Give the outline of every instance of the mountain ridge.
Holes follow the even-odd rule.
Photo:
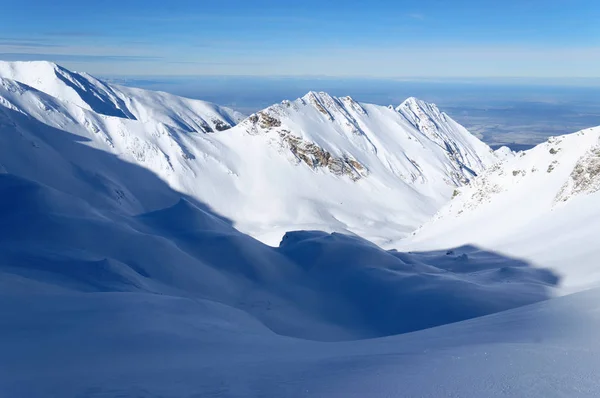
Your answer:
[[[0,77],[4,82],[0,101],[55,128],[78,135],[92,146],[112,153],[151,170],[176,190],[200,199],[243,231],[275,246],[287,231],[300,228],[358,234],[379,243],[404,236],[419,226],[448,200],[456,187],[466,184],[471,178],[497,160],[491,149],[434,106],[415,99],[404,101],[411,109],[388,107],[357,102],[350,97],[333,97],[323,92],[310,92],[298,99],[275,104],[246,118],[233,110],[197,100],[186,99],[168,94],[108,84],[86,74],[71,72],[55,64],[43,62],[4,63],[0,64]],[[158,203],[152,208],[129,204],[132,211],[142,212],[155,210],[168,203]],[[63,152],[51,156],[62,156],[77,164],[83,164],[76,153]],[[121,186],[116,205],[127,203],[120,195],[125,191]],[[19,88],[8,81],[19,81]],[[32,137],[32,145],[41,145]],[[43,156],[39,150],[34,156]]]
[[[72,72],[57,64],[46,61],[34,61],[12,62],[0,61],[0,76],[20,82],[47,94],[99,114],[141,121],[155,120],[191,131],[208,132],[221,131],[231,127],[246,116],[238,112],[203,101],[184,98],[166,93],[149,91],[109,84],[86,73]],[[179,114],[169,114],[160,111],[160,107],[170,103],[179,106]]]
[[[600,128],[557,139],[527,153],[494,152],[434,107],[409,98],[399,110],[316,93],[270,107],[223,131],[207,132],[200,124],[215,108],[138,89],[124,106],[133,116],[103,114],[0,75],[0,311],[0,390],[12,396],[240,396],[420,396],[520,396],[540,386],[540,396],[580,393],[598,395],[598,289],[569,297],[553,298],[563,284],[600,279],[596,264],[600,189]],[[426,223],[413,240],[405,236],[449,201],[456,213],[476,201],[473,210],[479,228],[452,222],[447,229],[431,231],[432,244],[502,234],[545,257],[536,262],[470,244],[436,250],[385,250],[373,242],[417,244],[429,228]],[[267,246],[234,226],[279,243],[278,247]],[[515,228],[509,221],[525,216],[529,208],[537,211]],[[125,93],[127,89],[110,86],[114,93]],[[118,109],[106,94],[108,109]],[[504,190],[487,189],[501,183]]]

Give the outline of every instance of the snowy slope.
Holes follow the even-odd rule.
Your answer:
[[[474,185],[461,188],[451,204],[485,216],[486,227],[505,227],[511,219],[486,209],[501,194],[514,199],[498,201],[498,210],[508,202],[522,218],[522,247],[540,250],[543,238],[578,261],[593,253],[597,229],[591,221],[597,199],[598,128],[557,140],[519,156],[505,151],[502,164],[482,171],[499,157],[436,108],[411,98],[395,110],[316,93],[263,110],[225,131],[207,132],[194,118],[210,119],[209,107],[233,124],[222,108],[155,93],[94,83],[91,77],[76,90],[34,74],[16,64],[4,64],[0,85],[0,375],[0,393],[13,397],[114,396],[299,396],[598,396],[598,290],[570,297],[552,298],[568,267],[549,269],[522,259],[468,245],[419,253],[385,250],[357,236],[306,230],[286,233],[278,247],[268,246],[233,227],[239,224],[259,236],[275,240],[290,227],[350,231],[383,241],[401,235],[444,203],[456,188],[472,179]],[[437,235],[435,245],[467,236],[452,225]],[[481,227],[473,232],[492,242],[501,238]],[[541,198],[528,209],[519,210],[534,191]],[[577,270],[594,270],[590,262],[573,262]],[[408,244],[425,246],[418,233]],[[534,163],[548,169],[528,172]],[[559,234],[568,226],[576,235]],[[444,225],[445,216],[431,224]]]
[[[209,299],[245,312],[278,333],[322,340],[339,340],[395,334],[490,313],[549,298],[555,278],[544,270],[535,270],[515,259],[503,259],[473,248],[463,248],[456,257],[437,253],[415,256],[387,252],[359,238],[315,232],[289,233],[279,249],[271,248],[234,229],[231,221],[215,213],[197,196],[185,192],[209,192],[226,205],[237,204],[243,209],[246,189],[238,179],[219,180],[230,174],[220,169],[194,168],[226,161],[248,176],[259,175],[268,186],[257,193],[279,193],[284,212],[300,204],[291,194],[289,204],[283,202],[288,189],[307,189],[315,181],[323,185],[319,195],[339,195],[330,187],[345,187],[346,202],[355,200],[356,219],[370,215],[361,186],[370,176],[356,180],[298,164],[289,148],[279,148],[280,142],[268,143],[278,132],[264,131],[259,135],[247,133],[256,124],[248,119],[238,127],[216,134],[189,134],[163,124],[142,123],[128,118],[101,115],[9,79],[0,79],[0,152],[3,224],[0,245],[1,266],[11,291],[26,292],[38,289],[88,291],[129,291]],[[466,255],[487,271],[485,275],[474,273]],[[277,204],[269,195],[260,197],[266,211]],[[269,182],[261,173],[273,169],[278,179]],[[305,206],[290,212],[293,218],[311,208]],[[298,184],[298,176],[305,176],[304,186],[294,187],[289,181]],[[366,156],[359,159],[370,167],[374,158]],[[505,277],[501,268],[508,266],[514,275]],[[511,288],[497,289],[498,281],[510,284]],[[420,302],[420,310],[414,313],[413,302]],[[258,180],[243,180],[246,185]],[[303,200],[318,200],[310,195]],[[215,157],[208,157],[210,147]],[[440,171],[438,178],[448,176]],[[473,304],[465,308],[465,300]]]
[[[3,316],[0,320],[0,390],[11,397],[100,396],[221,397],[442,397],[597,397],[600,391],[600,350],[596,332],[600,326],[600,291],[594,290],[464,322],[388,338],[336,343],[319,343],[275,335],[242,312],[206,300],[134,293],[57,293],[8,296],[3,289],[0,305]]]
[[[324,93],[310,93],[301,99],[272,106],[225,130],[239,121],[240,116],[233,111],[200,101],[189,100],[167,94],[109,85],[85,74],[73,73],[51,63],[0,63],[1,90],[0,99],[4,106],[35,118],[45,124],[80,136],[89,146],[116,154],[153,172],[175,189],[202,201],[233,222],[241,230],[275,246],[287,230],[315,229],[353,233],[381,243],[405,236],[437,211],[450,197],[455,187],[462,185],[498,158],[489,148],[434,106],[411,98],[397,109],[358,103],[348,97],[334,98]],[[165,206],[165,202],[155,201],[144,206],[121,200],[133,212],[149,211]],[[61,150],[60,155],[69,163],[82,164],[77,154]],[[40,150],[34,153],[41,163],[46,161]],[[19,166],[0,162],[14,172]]]
[[[170,94],[129,88],[105,83],[87,74],[70,71],[58,65],[46,61],[28,62],[10,62],[0,61],[0,77],[17,81],[27,85],[58,99],[96,113],[100,115],[120,117],[147,122],[160,123],[177,127],[190,132],[205,132],[222,131],[236,124],[245,117],[238,112],[206,102],[178,97]]]
[[[242,191],[246,203],[261,202],[265,196],[270,198],[266,208],[260,208],[255,223],[263,222],[271,228],[239,223],[240,228],[270,243],[276,243],[283,232],[291,225],[302,228],[355,233],[378,243],[406,235],[448,200],[454,188],[465,183],[477,173],[496,160],[489,148],[432,106],[412,99],[407,101],[422,111],[417,119],[407,112],[381,106],[357,103],[351,97],[335,98],[325,93],[310,92],[302,98],[270,107],[252,116],[222,137],[230,148],[240,141],[267,164],[256,165],[253,158],[239,171],[253,170],[249,185],[244,182]],[[270,191],[271,184],[287,192],[286,196]],[[299,179],[289,177],[293,174],[301,175]]]
[[[580,290],[600,283],[600,269],[597,264],[600,253],[597,238],[600,234],[600,146],[600,128],[591,128],[577,133],[552,138],[545,143],[495,165],[474,180],[470,186],[461,188],[455,198],[430,221],[417,231],[413,237],[394,246],[410,250],[450,247],[465,244],[475,244],[528,260],[534,264],[555,270],[561,278],[561,285],[565,291]]]
[[[205,299],[243,311],[278,334],[321,340],[345,340],[402,333],[491,313],[546,299],[556,281],[554,275],[544,270],[530,268],[523,262],[470,248],[459,248],[455,257],[436,252],[416,255],[385,251],[359,238],[308,231],[289,233],[279,248],[269,247],[237,231],[227,222],[210,213],[191,198],[180,198],[156,177],[136,166],[122,165],[123,177],[143,179],[149,191],[173,196],[174,202],[167,208],[132,217],[116,209],[104,209],[94,204],[110,201],[112,192],[101,189],[90,192],[95,183],[84,174],[80,192],[58,190],[59,185],[48,179],[56,188],[9,174],[0,174],[0,277],[3,293],[12,294],[83,292],[129,292]],[[90,158],[96,157],[97,165],[106,165],[111,159],[87,149]],[[145,193],[128,191],[128,195]],[[85,198],[73,196],[81,192]]]
[[[411,359],[416,348],[439,344],[439,353],[423,357],[424,364],[453,359],[444,353],[449,346],[463,353],[462,344],[476,342],[468,331],[463,337],[454,330],[440,332],[440,336],[458,336],[447,346],[445,338],[370,340],[343,343],[339,341],[402,333],[483,315],[549,298],[556,277],[548,271],[530,268],[523,262],[470,248],[458,248],[453,255],[438,253],[411,254],[385,251],[361,238],[307,231],[288,233],[279,248],[272,248],[234,230],[228,222],[210,213],[191,197],[181,197],[153,173],[83,144],[76,136],[15,115],[19,129],[10,138],[19,143],[19,133],[73,145],[98,169],[113,168],[121,172],[101,179],[83,168],[77,176],[67,176],[77,184],[65,184],[52,173],[34,175],[44,184],[12,174],[0,174],[0,352],[0,391],[12,397],[95,396],[256,396],[305,395],[307,389],[321,395],[371,392],[370,396],[386,395],[399,379],[386,376],[384,384],[377,375],[397,373],[398,358]],[[150,193],[173,201],[169,207],[133,217],[117,205],[110,207],[114,192],[105,188],[106,182],[129,188],[123,200],[142,203]],[[144,192],[139,190],[134,181],[143,181]],[[327,341],[318,343],[284,336]]]
[[[289,233],[279,249],[271,248],[233,230],[231,226],[183,197],[168,208],[136,217],[92,206],[85,200],[13,175],[0,173],[0,352],[0,391],[12,397],[97,396],[242,396],[503,396],[596,396],[598,392],[598,290],[465,322],[382,339],[339,342],[316,342],[282,336],[289,335],[326,340],[343,340],[381,334],[382,330],[401,332],[406,325],[426,327],[546,299],[554,278],[550,272],[534,269],[517,260],[466,248],[455,250],[454,254],[436,253],[415,254],[387,252],[357,238],[313,232]],[[144,169],[118,160],[124,177],[137,173],[155,191],[170,191],[166,184]],[[108,163],[113,156],[78,144],[88,158]],[[95,203],[110,201],[110,193],[98,188]]]

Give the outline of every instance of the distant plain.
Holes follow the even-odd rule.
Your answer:
[[[600,125],[600,80],[594,79],[568,80],[552,79],[445,79],[409,80],[306,78],[293,78],[277,77],[271,78],[216,76],[167,77],[157,76],[140,78],[132,77],[107,78],[114,82],[130,86],[163,91],[192,98],[201,99],[232,107],[246,114],[250,114],[285,99],[295,99],[311,91],[324,91],[336,96],[351,96],[358,101],[383,105],[399,105],[405,98],[413,96],[435,104],[494,148],[505,144],[516,150],[527,149],[543,141],[550,136],[566,134],[590,127]]]

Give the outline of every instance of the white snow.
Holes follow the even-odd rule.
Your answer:
[[[546,142],[495,165],[474,180],[470,186],[459,189],[459,194],[432,219],[419,229],[412,238],[390,245],[405,250],[429,250],[468,244],[474,244],[512,256],[521,258],[535,265],[550,268],[559,274],[562,291],[566,293],[596,286],[600,283],[598,260],[600,253],[597,238],[600,234],[600,209],[598,205],[600,184],[600,128],[592,128],[576,133],[552,138]]]
[[[82,137],[87,145],[116,154],[121,158],[151,170],[176,190],[204,202],[220,214],[232,220],[238,229],[272,245],[277,245],[286,231],[297,229],[314,229],[356,234],[379,244],[404,237],[432,216],[451,196],[454,188],[461,185],[498,159],[488,147],[434,106],[415,99],[409,99],[396,109],[356,102],[350,97],[334,98],[325,93],[312,92],[297,100],[270,107],[226,131],[219,131],[240,121],[242,116],[231,110],[201,101],[190,100],[167,94],[106,84],[88,75],[76,73],[47,62],[19,63],[0,63],[1,92],[0,99],[5,106],[31,116],[45,124]],[[317,149],[330,158],[330,164],[308,164],[292,149],[293,140],[308,149]],[[153,206],[142,207],[128,203],[133,213],[165,207],[168,203],[152,201]],[[60,156],[79,165],[76,155],[62,150]],[[265,116],[274,122],[265,124]]]
[[[389,338],[335,343],[318,343],[275,335],[242,312],[205,300],[131,293],[39,294],[7,297],[2,293],[0,328],[1,367],[0,389],[11,397],[91,396],[238,397],[278,396],[293,397],[441,397],[596,397],[600,389],[600,349],[596,338],[600,324],[600,291],[594,290],[472,320]]]
[[[527,152],[493,151],[436,108],[411,97],[395,109],[312,92],[297,100],[272,106],[244,120],[234,111],[204,102],[111,85],[43,61],[39,63],[0,63],[0,393],[12,397],[93,397],[138,396],[161,397],[254,396],[325,397],[454,396],[497,397],[598,396],[600,389],[598,331],[600,289],[554,299],[555,293],[589,288],[598,281],[597,248],[600,184],[600,127],[554,139]],[[400,240],[447,202],[455,192],[453,200],[410,238]],[[282,238],[279,247],[267,246],[244,231],[273,244]],[[403,249],[386,251],[372,241]]]
[[[102,115],[135,119],[145,122],[156,122],[176,126],[188,131],[204,132],[217,130],[218,125],[231,127],[244,118],[244,114],[203,101],[191,100],[166,93],[149,91],[107,84],[87,74],[70,71],[58,65],[46,61],[28,62],[12,62],[0,61],[0,77],[20,82],[55,98]]]
[[[0,174],[0,339],[0,391],[14,397],[44,396],[276,396],[331,395],[378,396],[425,391],[432,395],[447,391],[489,388],[476,373],[462,373],[462,384],[453,362],[464,357],[467,368],[484,372],[488,354],[494,358],[489,371],[510,361],[549,361],[547,350],[534,355],[508,351],[514,342],[532,344],[547,336],[548,329],[524,331],[517,322],[522,314],[479,325],[470,323],[385,339],[344,342],[340,341],[406,332],[511,308],[548,298],[555,277],[548,271],[529,268],[525,263],[470,248],[460,248],[451,253],[410,254],[384,251],[361,238],[307,231],[287,234],[278,250],[235,231],[226,221],[212,215],[187,199],[180,199],[168,208],[134,217],[90,204],[110,202],[112,194],[82,172],[81,191],[88,200],[9,174]],[[148,190],[178,196],[156,176],[137,166],[117,161],[122,177],[142,179]],[[100,166],[110,164],[115,157],[77,143],[83,155]],[[495,376],[504,382],[491,391],[503,392],[513,374],[507,366]],[[564,343],[564,350],[580,347],[559,339],[573,336],[569,330],[549,343],[552,347]],[[494,332],[497,323],[514,326],[514,335]],[[594,365],[593,356],[575,356],[574,364]],[[65,134],[34,124],[39,135]],[[436,371],[438,383],[426,383],[427,370]],[[592,372],[583,388],[595,386]],[[556,380],[546,372],[540,382]],[[563,376],[563,389],[573,380]],[[303,339],[315,339],[331,342],[311,342]]]

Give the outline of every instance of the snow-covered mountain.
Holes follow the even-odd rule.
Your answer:
[[[243,142],[235,156],[244,163],[234,171],[239,176],[240,196],[246,206],[251,206],[254,218],[236,223],[242,230],[274,245],[291,225],[297,228],[356,233],[375,242],[384,242],[391,238],[405,236],[448,200],[455,187],[462,185],[497,159],[488,147],[435,107],[413,98],[409,99],[397,109],[355,102],[351,97],[336,98],[324,93],[311,92],[295,101],[285,101],[252,115],[229,132],[219,137],[230,149]],[[229,215],[236,210],[214,207],[221,213]],[[254,156],[243,154],[250,150]]]
[[[395,110],[316,92],[266,109],[243,120],[234,111],[203,102],[106,84],[48,63],[3,63],[0,76],[0,391],[13,397],[92,396],[448,396],[499,396],[598,395],[597,291],[549,300],[571,267],[595,277],[591,261],[598,229],[590,220],[597,219],[599,128],[560,138],[520,155],[504,150],[495,153],[435,107],[411,98]],[[286,233],[278,247],[270,247],[234,228],[236,224],[264,239],[273,241],[290,228],[352,231],[382,242],[403,235],[454,195],[451,205],[410,239],[393,245],[420,248],[481,239],[495,244],[513,232],[510,250],[524,248],[565,260],[563,268],[528,261],[470,245],[419,252],[387,251],[357,236],[306,230]]]
[[[163,124],[176,127],[189,132],[210,132],[226,130],[236,124],[246,116],[229,108],[215,105],[204,101],[192,100],[161,92],[156,92],[108,84],[93,77],[86,73],[73,72],[51,62],[10,62],[0,61],[0,77],[22,83],[59,100],[101,115],[137,120],[143,123]]]
[[[535,264],[553,269],[561,276],[561,285],[567,292],[597,285],[600,281],[600,268],[598,262],[600,251],[597,240],[600,235],[600,152],[600,127],[595,127],[572,134],[552,138],[530,150],[511,156],[490,168],[473,180],[470,185],[457,190],[453,200],[409,239],[392,246],[407,249],[437,249],[465,244],[475,244],[525,259]]]
[[[193,131],[162,122],[137,120],[141,115],[128,107],[116,108],[137,118],[100,114],[12,79],[0,78],[0,215],[0,269],[5,292],[39,294],[73,292],[128,292],[200,298],[240,311],[279,334],[324,340],[339,340],[396,334],[478,316],[548,298],[553,280],[544,270],[530,270],[517,260],[508,260],[528,282],[496,292],[497,257],[467,246],[459,251],[490,272],[486,277],[448,271],[466,264],[463,257],[449,257],[439,253],[412,255],[386,251],[357,237],[306,231],[287,233],[278,248],[269,247],[234,229],[231,221],[208,206],[230,209],[235,221],[253,217],[267,229],[302,228],[311,217],[333,230],[327,211],[343,208],[349,220],[363,220],[368,228],[394,227],[373,225],[379,211],[397,209],[405,220],[412,211],[444,201],[444,193],[432,195],[436,187],[449,192],[494,158],[489,149],[434,108],[410,99],[405,105],[412,113],[309,93],[304,99],[271,107],[222,132]],[[170,107],[177,118],[197,105],[191,101],[188,107]],[[286,225],[272,223],[290,212]],[[461,308],[463,300],[478,302],[472,308]],[[413,311],[413,302],[420,302],[418,314]],[[411,155],[398,142],[408,145]],[[353,131],[346,127],[354,119]],[[111,93],[124,92],[108,87]]]
[[[497,156],[483,143],[433,105],[411,98],[396,108],[358,103],[349,97],[335,98],[325,93],[309,93],[302,98],[272,106],[245,119],[234,111],[201,101],[189,100],[167,94],[110,85],[85,74],[76,73],[47,62],[0,63],[1,92],[0,99],[4,107],[32,117],[49,126],[80,136],[89,146],[112,153],[154,172],[174,189],[204,202],[220,214],[232,220],[237,228],[275,246],[287,230],[314,229],[354,233],[380,243],[405,236],[433,215],[450,197],[453,191],[497,160]],[[52,151],[17,125],[15,131],[30,145],[25,147],[45,171],[55,167],[53,157],[58,156],[68,163],[86,169],[91,165],[76,153],[54,147]],[[93,173],[113,190],[116,203],[134,213],[152,210],[168,205],[149,198],[147,204],[131,203],[126,187],[112,187],[110,174],[118,171],[95,167]],[[10,163],[4,158],[3,167],[17,172],[21,166]],[[5,115],[5,125],[15,124]]]

